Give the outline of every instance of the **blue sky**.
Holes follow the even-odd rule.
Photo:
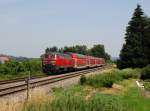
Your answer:
[[[54,46],[54,45],[59,47],[77,45],[83,44],[88,46],[89,48],[95,44],[104,44],[107,52],[113,56],[118,56],[123,43],[124,43],[124,36],[126,27],[129,21],[132,16],[133,11],[136,7],[137,3],[140,3],[146,15],[150,15],[150,0],[0,0],[0,53],[18,56],[39,57],[44,51],[46,47]]]

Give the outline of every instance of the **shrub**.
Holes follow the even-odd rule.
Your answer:
[[[7,74],[11,71],[10,70],[6,65],[2,64],[0,66],[0,74]]]
[[[143,80],[150,79],[150,65],[146,66],[146,67],[142,69],[141,73],[141,77],[139,77]]]
[[[134,69],[125,69],[123,70],[122,71],[122,75],[123,79],[127,79],[132,78],[134,73],[133,70]]]
[[[114,71],[110,73],[106,73],[102,75],[95,75],[85,78],[86,77],[81,77],[80,82],[82,85],[85,84],[90,85],[94,87],[108,87],[108,88],[112,87],[113,83],[118,81],[122,81],[124,79],[134,78],[138,78],[139,76],[139,74],[140,70],[138,69],[126,69],[122,70],[114,70]]]
[[[87,78],[86,83],[88,85],[90,85],[94,87],[112,87],[112,86],[114,82],[114,78],[111,77],[114,77],[110,74],[105,74],[107,75],[98,75],[92,76]]]
[[[140,76],[141,69],[136,68],[136,69],[127,68],[127,69],[120,70],[117,72],[120,72],[120,76],[121,75],[123,79],[135,78],[139,78]]]
[[[80,79],[80,83],[81,85],[85,84],[86,80],[86,79],[85,75],[82,75]]]
[[[10,75],[14,75],[23,73],[24,72],[31,71],[31,73],[37,72],[41,71],[41,61],[39,60],[30,60],[19,62],[12,60],[13,61],[9,61],[4,64],[0,64],[0,74],[5,74],[6,76],[6,74]]]
[[[146,90],[150,91],[150,81],[146,81],[148,82],[144,82],[144,84],[143,84]]]
[[[122,71],[120,70],[115,70],[111,73],[111,77],[115,83],[117,81],[122,81],[123,79],[122,75]]]

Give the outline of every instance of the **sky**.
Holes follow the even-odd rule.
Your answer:
[[[45,48],[53,46],[62,47],[66,46],[79,45],[87,45],[89,49],[95,44],[104,44],[106,50],[110,55],[114,57],[118,57],[121,49],[124,42],[124,38],[126,27],[128,23],[132,16],[133,12],[136,7],[138,2],[141,5],[143,10],[147,16],[150,16],[150,0],[0,0],[0,53],[3,54],[18,56],[35,57],[40,57],[41,54],[44,53]]]

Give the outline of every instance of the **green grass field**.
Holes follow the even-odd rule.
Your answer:
[[[113,83],[112,87],[108,88],[104,86],[100,85],[95,87],[96,82],[92,83],[95,85],[88,84],[72,86],[72,87],[64,89],[60,88],[55,88],[51,94],[50,93],[51,99],[48,99],[44,102],[38,105],[36,103],[32,102],[26,105],[23,109],[23,111],[149,111],[150,109],[150,98],[144,97],[141,93],[135,82],[136,80],[134,75],[132,78],[124,79],[119,79]],[[129,74],[129,73],[133,75],[139,72],[136,70],[128,69],[123,71],[116,72],[116,71],[111,73],[121,74],[119,73]],[[100,81],[101,83],[101,79],[96,79],[98,85]],[[96,80],[95,79],[94,80],[92,76],[92,81]]]

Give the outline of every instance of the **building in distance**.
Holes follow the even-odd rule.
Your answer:
[[[6,61],[10,61],[10,57],[6,55],[0,54],[0,63],[4,64]]]

